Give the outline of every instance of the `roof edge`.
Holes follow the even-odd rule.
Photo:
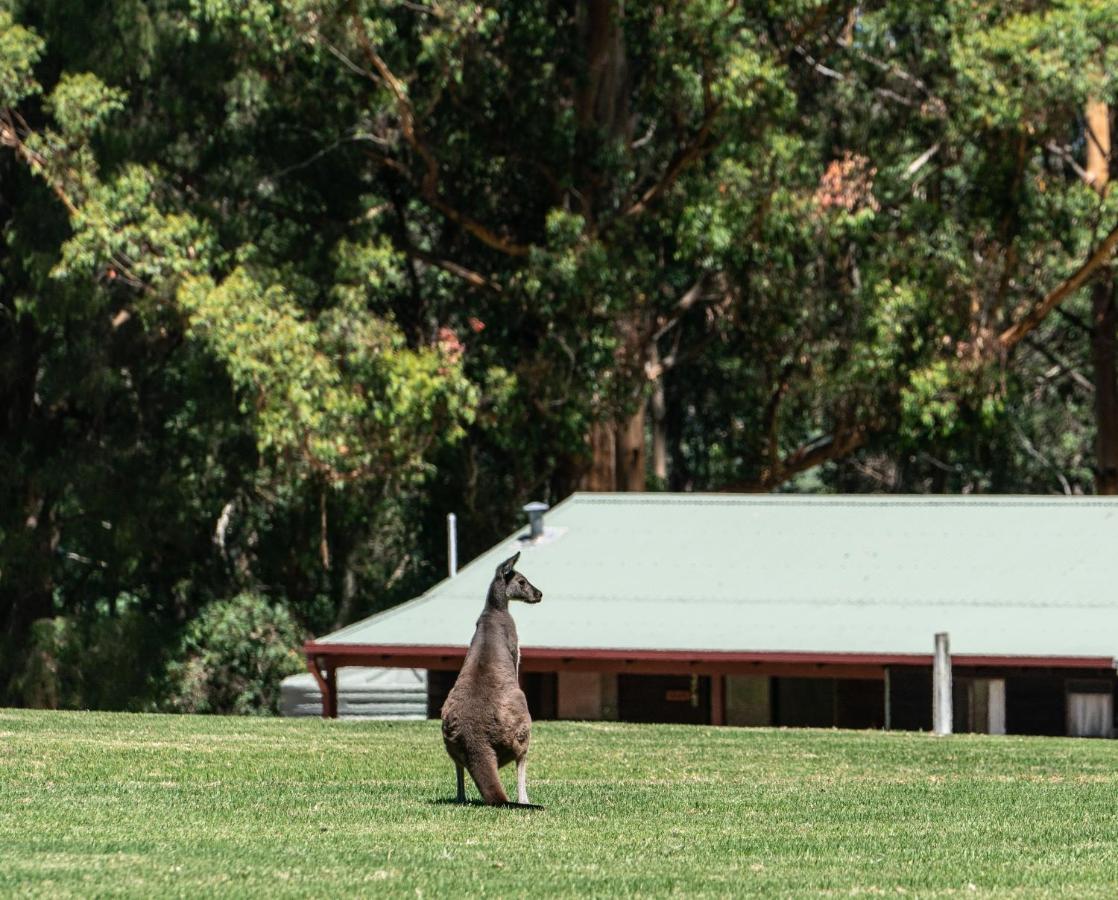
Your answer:
[[[652,649],[532,647],[521,647],[522,660],[538,663],[593,662],[625,662],[687,665],[697,663],[708,665],[765,664],[835,666],[931,666],[934,654],[780,651],[660,650]],[[425,659],[441,663],[464,658],[468,647],[464,645],[345,644],[307,641],[302,650],[308,658],[346,659],[335,665],[360,665],[363,659],[370,665],[401,659],[412,661]],[[953,665],[968,667],[1117,669],[1118,661],[1111,657],[1087,656],[1064,656],[951,654]]]
[[[746,505],[892,506],[945,506],[990,507],[1021,506],[1052,507],[1081,506],[1118,507],[1118,497],[1012,494],[937,495],[933,494],[843,494],[751,493],[719,492],[598,492],[576,491],[561,502],[576,500],[598,504],[640,505],[661,504],[727,505],[731,504]]]

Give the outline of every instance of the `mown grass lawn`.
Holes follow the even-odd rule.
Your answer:
[[[1118,896],[1118,742],[1031,738],[933,737],[916,734],[537,722],[529,771],[532,799],[547,806],[544,812],[453,805],[454,772],[441,747],[437,723],[363,723],[0,711],[0,895],[89,896],[112,894],[207,895],[517,896],[907,894]]]

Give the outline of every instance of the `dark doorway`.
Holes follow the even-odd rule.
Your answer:
[[[623,674],[618,676],[618,714],[621,721],[654,723],[711,724],[711,693],[710,678],[706,676],[668,675],[637,675]]]
[[[849,729],[882,729],[884,725],[884,681],[873,679],[840,679],[836,682],[836,693],[837,727]]]
[[[557,718],[558,686],[558,677],[556,673],[550,672],[521,673],[521,685],[526,697],[530,714],[533,720],[548,720]]]
[[[777,677],[773,679],[773,721],[776,725],[790,727],[833,727],[836,718],[835,703],[835,680],[829,679]]]
[[[931,667],[918,667],[898,666],[889,668],[887,675],[889,682],[890,710],[890,728],[897,730],[928,731],[932,729],[932,682]]]
[[[458,676],[458,670],[428,670],[428,697],[427,712],[428,718],[440,719],[444,701],[452,688]]]
[[[1026,674],[1006,678],[1006,731],[1010,734],[1024,734],[1057,736],[1066,734],[1065,681],[1064,677],[1044,673],[1036,675]]]
[[[861,729],[882,728],[884,724],[884,682],[873,679],[781,678],[773,678],[773,723],[781,726]]]

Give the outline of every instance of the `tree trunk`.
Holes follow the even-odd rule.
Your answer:
[[[576,98],[576,106],[579,129],[579,161],[576,165],[576,177],[579,187],[577,198],[589,229],[595,230],[602,190],[601,175],[589,164],[599,152],[602,141],[618,140],[628,142],[631,130],[628,97],[629,91],[628,66],[621,23],[624,8],[614,0],[583,0],[576,8],[576,21],[584,51],[585,73]]]
[[[663,372],[655,380],[649,402],[649,410],[651,422],[652,444],[652,475],[658,489],[665,489],[668,479],[668,452],[667,407]],[[651,353],[658,355],[654,344]]]
[[[1111,144],[1110,121],[1110,112],[1107,103],[1096,100],[1089,100],[1085,109],[1086,139],[1086,170],[1092,186],[1100,196],[1105,195],[1109,181],[1109,168]]]
[[[1107,269],[1098,278],[1092,290],[1092,322],[1091,351],[1095,385],[1096,447],[1096,494],[1118,495],[1118,370],[1116,366],[1116,343],[1118,339],[1118,313],[1115,302],[1115,285],[1111,272]],[[1092,99],[1086,106],[1086,170],[1092,186],[1102,198],[1108,190],[1111,138],[1108,105]]]
[[[615,476],[616,490],[640,492],[645,490],[646,484],[645,459],[645,408],[643,402],[630,417],[616,428]]]
[[[1096,443],[1096,464],[1095,487],[1097,495],[1118,495],[1118,372],[1116,368],[1116,348],[1118,333],[1118,313],[1115,302],[1114,279],[1108,274],[1095,284],[1092,295],[1093,312],[1091,346],[1095,385]]]
[[[589,436],[589,445],[591,457],[591,466],[582,479],[581,490],[606,492],[615,490],[616,454],[615,428],[612,422],[597,422],[591,426]]]
[[[585,72],[575,99],[579,131],[579,151],[575,174],[579,190],[573,197],[586,220],[586,227],[592,233],[597,232],[598,214],[609,211],[612,198],[611,186],[603,182],[602,173],[593,168],[592,161],[599,157],[603,144],[618,144],[628,148],[632,127],[629,99],[630,81],[623,27],[624,6],[616,0],[581,0],[576,7],[576,21],[584,53]],[[631,416],[621,418],[611,409],[618,399],[604,400],[606,419],[593,425],[588,436],[592,465],[582,480],[582,489],[592,491],[645,490],[644,408]],[[626,385],[630,377],[642,378],[643,369],[633,351],[633,344],[638,331],[630,321],[622,320],[618,324],[622,347],[617,360],[620,379]]]
[[[58,542],[53,505],[50,501],[34,495],[33,490],[25,508],[26,519],[13,544],[18,546],[18,553],[13,553],[0,588],[0,705],[7,703],[50,705],[48,701],[39,696],[34,685],[20,684],[27,672],[34,622],[54,616],[54,570],[53,561]]]

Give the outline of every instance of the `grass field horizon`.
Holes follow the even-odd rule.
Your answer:
[[[1050,738],[959,736],[941,739],[925,734],[536,722],[529,765],[531,799],[548,807],[541,812],[453,805],[454,777],[434,722],[381,723],[0,710],[0,895],[461,896],[849,895],[853,894],[1113,896],[1118,890],[1118,743]]]

